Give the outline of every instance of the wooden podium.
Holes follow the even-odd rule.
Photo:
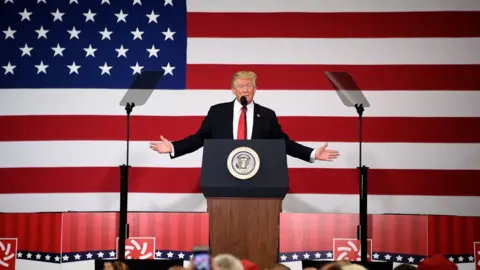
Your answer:
[[[209,217],[209,235],[211,252],[213,256],[222,253],[230,253],[241,259],[247,259],[255,263],[262,269],[270,268],[278,261],[279,245],[279,229],[282,201],[288,191],[288,172],[285,145],[284,140],[217,140],[205,140],[204,146],[200,187],[207,200],[207,205]],[[244,175],[258,169],[251,178],[242,179]]]

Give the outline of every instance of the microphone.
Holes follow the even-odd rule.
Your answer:
[[[243,107],[246,108],[247,102],[247,100],[245,96],[243,96],[240,98],[240,102]]]
[[[247,119],[246,114],[247,98],[244,96],[243,95],[240,99],[240,102],[244,109],[245,109],[244,118],[244,139],[247,140]]]

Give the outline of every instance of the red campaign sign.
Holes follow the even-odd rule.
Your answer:
[[[127,239],[126,238],[125,247],[125,259],[154,259],[155,253],[155,237],[132,237]],[[117,248],[117,255],[118,253],[118,246]],[[117,242],[119,240],[117,237]]]
[[[339,260],[360,261],[361,259],[361,241],[353,238],[334,238],[333,240],[334,260]],[[371,262],[372,252],[372,240],[367,238],[367,260]]]
[[[475,242],[474,245],[474,259],[476,270],[480,270],[480,242]]]
[[[16,265],[17,243],[17,239],[15,238],[0,238],[0,269],[3,270],[14,270]]]

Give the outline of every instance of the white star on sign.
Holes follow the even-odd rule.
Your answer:
[[[164,0],[164,6],[166,6],[168,4],[172,6],[173,6],[173,0]]]
[[[148,23],[152,22],[152,21],[156,23],[157,23],[157,17],[159,17],[159,14],[155,14],[153,10],[152,10],[151,14],[146,14],[146,15],[149,19]]]
[[[158,58],[157,54],[160,49],[156,49],[154,45],[151,46],[153,47],[149,49],[145,49],[149,52],[149,58],[153,56],[157,57]]]
[[[70,74],[74,73],[79,74],[78,71],[78,69],[82,66],[78,65],[78,67],[75,63],[75,61],[71,64],[73,65],[67,65],[67,66],[70,70],[69,74]]]
[[[54,17],[53,21],[56,21],[57,19],[61,21],[63,21],[62,16],[66,13],[60,13],[59,9],[57,7],[57,9],[55,13],[53,12],[51,13]]]
[[[118,18],[117,23],[121,21],[122,21],[126,22],[126,18],[128,15],[127,13],[123,13],[123,10],[120,10],[120,13],[115,13],[115,16]]]
[[[3,32],[5,35],[5,39],[8,39],[9,37],[13,39],[14,39],[14,33],[18,32],[16,30],[12,30],[9,25],[8,29],[3,31]]]
[[[110,36],[113,32],[112,31],[108,31],[108,28],[107,30],[106,26],[104,30],[99,32],[102,36],[102,40],[104,40],[106,38],[110,40],[111,40]]]
[[[23,12],[19,12],[19,14],[22,16],[21,21],[26,20],[30,21],[30,15],[34,14],[32,12],[28,12],[26,8],[25,8]]]
[[[163,69],[165,70],[164,75],[171,74],[173,77],[173,70],[176,68],[172,66],[170,66],[170,63],[167,63],[167,66],[162,66],[162,70]]]
[[[105,63],[103,66],[99,66],[100,69],[102,70],[101,75],[103,75],[105,73],[109,75],[111,75],[110,73],[110,69],[114,66],[108,66],[106,62]],[[102,255],[103,257],[103,253],[101,253]],[[99,257],[101,256],[99,255],[98,255]]]
[[[74,38],[75,36],[78,40],[79,38],[78,34],[82,32],[75,29],[77,28],[73,27],[72,30],[67,30],[67,31],[70,35],[70,39]]]
[[[96,48],[92,48],[91,43],[88,48],[84,48],[85,52],[86,50],[86,56],[84,57],[88,57],[90,55],[93,57],[95,57],[95,54],[94,54],[97,49]]]
[[[110,5],[110,1],[108,0],[102,0],[101,4],[102,6],[105,2],[106,3]]]
[[[123,46],[123,43],[119,49],[115,49],[118,53],[117,59],[118,58],[121,56],[125,56],[123,57],[127,58],[126,53],[129,49],[125,49]]]
[[[94,18],[96,15],[96,13],[92,13],[90,9],[89,9],[87,13],[83,13],[83,14],[86,18],[85,22],[89,21],[90,19],[93,22],[95,22]]]
[[[14,74],[14,71],[13,71],[16,67],[15,65],[11,65],[11,64],[12,63],[8,62],[7,66],[3,66],[1,67],[5,69],[5,71],[4,75],[6,75],[8,73]]]
[[[37,69],[37,73],[38,75],[41,71],[42,72],[46,74],[47,73],[46,69],[50,66],[48,65],[44,65],[42,60],[41,63],[39,65],[35,65],[35,66]]]
[[[52,47],[52,50],[54,50],[54,56],[58,55],[63,56],[63,51],[66,49],[61,47],[60,46],[57,42],[57,47]]]
[[[38,35],[37,39],[41,39],[39,38],[44,37],[46,40],[47,38],[46,34],[50,31],[49,30],[45,30],[43,27],[43,24],[39,30],[35,30],[38,34]]]
[[[138,4],[141,6],[142,5],[141,0],[133,0],[133,5]]]
[[[21,52],[22,50],[22,54],[21,56],[23,57],[25,55],[31,56],[31,50],[33,50],[33,47],[28,47],[27,42],[23,48],[20,47]]]
[[[131,75],[137,74],[135,73],[141,74],[141,72],[144,67],[145,66],[139,66],[138,62],[137,61],[135,66],[130,66],[133,70],[133,74]]]
[[[169,27],[166,32],[162,32],[165,36],[165,40],[169,39],[174,40],[173,37],[173,35],[177,32],[172,32]]]
[[[137,39],[137,38],[141,40],[142,40],[142,34],[144,33],[143,31],[139,31],[138,27],[137,26],[136,31],[131,31],[131,32],[134,36],[133,40]]]

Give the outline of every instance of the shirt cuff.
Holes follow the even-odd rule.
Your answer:
[[[174,157],[175,156],[175,152],[173,144],[171,144],[172,150],[172,152],[170,154],[171,157]]]
[[[313,163],[315,162],[315,155],[316,149],[314,149],[311,153],[310,158],[310,162]]]

